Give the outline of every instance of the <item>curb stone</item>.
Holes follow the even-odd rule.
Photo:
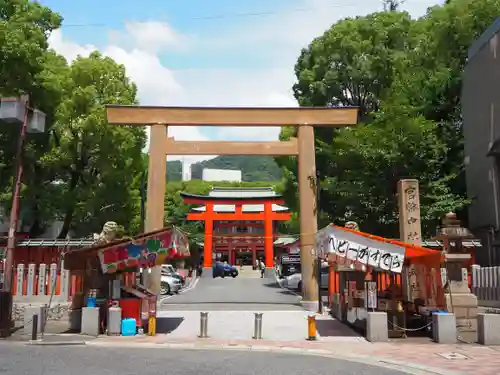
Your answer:
[[[38,346],[83,346],[87,345],[87,341],[47,341],[35,340],[31,340],[25,345]]]
[[[161,348],[193,350],[218,350],[268,352],[287,354],[318,356],[327,358],[336,359],[365,364],[399,371],[414,375],[463,375],[463,373],[445,370],[421,365],[417,364],[398,361],[381,357],[377,359],[370,356],[360,355],[350,355],[325,349],[308,349],[282,346],[278,347],[262,345],[228,344],[192,343],[141,343],[101,341],[103,342],[92,341],[85,344],[88,346],[97,346],[138,348],[161,349]]]

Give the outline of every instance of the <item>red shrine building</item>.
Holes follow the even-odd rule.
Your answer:
[[[271,188],[222,188],[214,187],[207,196],[203,196],[180,193],[185,203],[195,205],[187,216],[187,220],[194,220],[203,221],[205,230],[203,249],[203,268],[211,268],[215,260],[226,261],[231,264],[255,264],[258,258],[263,259],[268,269],[274,266],[274,251],[273,244],[278,236],[276,232],[277,222],[290,220],[291,216],[288,208],[284,206],[284,199]]]

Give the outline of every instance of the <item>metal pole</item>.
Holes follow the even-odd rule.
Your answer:
[[[38,314],[34,314],[32,318],[32,328],[31,339],[32,341],[36,341],[37,340],[38,328]]]
[[[41,312],[40,323],[41,324],[40,329],[40,340],[44,340],[45,327],[46,325],[48,314],[48,309],[47,305],[43,305],[41,308]]]
[[[200,332],[199,337],[202,338],[208,338],[208,312],[200,312]]]
[[[29,105],[28,96],[24,96],[20,99],[25,102],[25,112],[23,124],[21,128],[16,151],[16,167],[14,183],[12,195],[12,201],[10,215],[8,235],[6,253],[7,251],[4,273],[4,283],[3,288],[13,296],[13,282],[14,260],[14,253],[16,238],[16,233],[19,217],[20,194],[23,172],[23,163],[22,159],[23,153],[23,148],[26,136],[28,119]],[[0,329],[2,336],[10,336],[12,322],[12,304],[13,298],[10,297],[8,311],[5,322],[0,322]]]
[[[318,249],[316,249],[317,274],[318,294],[318,313],[323,314],[322,290],[321,285],[321,259],[319,258]],[[321,229],[320,225],[321,217],[320,212],[320,174],[319,170],[316,170],[316,212],[317,228],[318,232]]]
[[[254,334],[253,339],[259,340],[262,339],[262,321],[263,313],[254,313],[255,318],[254,321]]]

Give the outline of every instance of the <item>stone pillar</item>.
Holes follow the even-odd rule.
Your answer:
[[[317,310],[318,304],[318,281],[319,276],[315,270],[315,237],[317,230],[317,222],[316,215],[317,211],[316,202],[316,188],[315,184],[316,180],[315,145],[314,128],[307,124],[298,127],[298,144],[299,148],[298,163],[298,169],[300,220],[300,247],[302,282],[302,302],[305,308],[311,310]]]
[[[166,153],[167,131],[167,126],[159,124],[151,126],[150,131],[150,143],[148,173],[147,198],[146,209],[145,232],[150,232],[156,230],[164,229],[164,205],[166,186]],[[161,274],[161,266],[152,267],[151,274],[143,273],[147,275],[145,285],[154,292],[160,294]]]
[[[82,319],[81,334],[93,336],[99,336],[99,307],[83,307],[82,310]]]
[[[368,312],[367,317],[367,322],[366,337],[367,341],[372,342],[388,342],[388,320],[386,312]]]
[[[433,325],[433,339],[436,343],[447,344],[453,344],[457,342],[457,325],[454,313],[433,313],[432,319]]]
[[[399,217],[399,231],[401,241],[409,244],[420,245],[422,240],[421,229],[421,221],[419,195],[419,184],[417,179],[405,179],[399,181],[397,187],[398,195]],[[425,282],[425,271],[422,266],[411,265],[403,270],[404,284],[404,288],[403,292],[408,300],[413,301],[418,298],[426,299]]]
[[[492,345],[500,345],[500,314],[478,314],[478,340],[479,344],[491,346]]]
[[[464,262],[471,258],[469,254],[457,254],[449,253],[445,255],[446,266],[445,271],[447,286],[445,293],[445,300],[447,311],[454,313],[459,333],[465,341],[471,341],[476,342],[477,338],[477,327],[478,301],[476,296],[472,294],[468,286],[468,274],[467,269],[463,267]]]

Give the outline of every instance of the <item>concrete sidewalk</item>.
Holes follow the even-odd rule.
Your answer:
[[[150,347],[159,348],[163,347],[173,349],[238,350],[274,351],[301,354],[318,355],[322,356],[340,358],[361,362],[381,365],[386,364],[414,370],[409,372],[417,373],[454,374],[494,375],[500,374],[500,347],[487,347],[467,344],[445,345],[430,343],[417,344],[411,341],[399,340],[386,343],[369,343],[365,341],[348,339],[341,337],[313,342],[305,340],[290,341],[248,340],[224,340],[206,339],[176,340],[163,335],[152,337],[101,337],[88,343],[88,345],[97,346]]]
[[[304,334],[303,338],[293,337],[283,337],[274,340],[266,339],[262,340],[217,338],[200,339],[195,336],[185,337],[169,335],[124,337],[118,336],[107,336],[91,337],[79,335],[60,334],[47,334],[44,343],[34,343],[40,345],[73,345],[84,344],[88,346],[144,347],[178,349],[221,350],[235,350],[274,351],[290,353],[317,355],[332,357],[379,365],[386,363],[392,366],[403,366],[412,373],[416,373],[453,374],[496,375],[500,374],[500,347],[489,347],[477,345],[463,344],[446,345],[433,343],[428,340],[401,339],[383,343],[370,343],[358,336],[346,336],[332,331],[330,337],[326,333],[315,342],[307,341]],[[9,342],[23,345],[27,344],[26,338],[10,338]]]

